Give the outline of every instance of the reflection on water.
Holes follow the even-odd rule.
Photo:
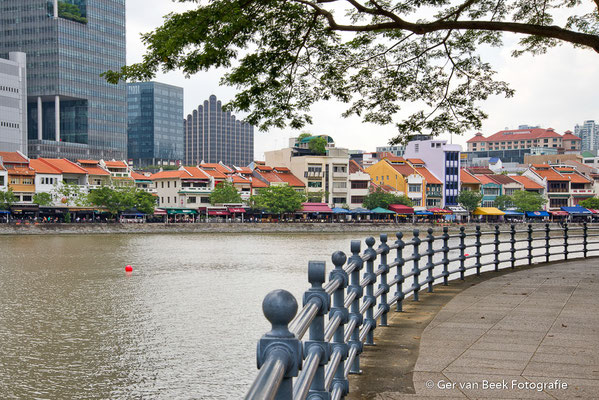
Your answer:
[[[364,234],[172,234],[168,235],[0,236],[0,398],[97,399],[142,398],[173,398],[228,399],[242,397],[256,373],[255,352],[257,339],[270,328],[261,312],[261,301],[270,290],[281,288],[289,289],[301,302],[301,294],[307,287],[307,264],[309,260],[326,260],[330,270],[330,253],[340,249],[348,252],[351,238],[364,238]],[[123,269],[126,264],[133,264],[134,272],[128,276]]]

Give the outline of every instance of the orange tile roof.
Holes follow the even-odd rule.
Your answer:
[[[417,158],[408,158],[407,161],[413,164],[424,164],[426,163],[422,160]]]
[[[381,160],[386,160],[392,163],[396,163],[394,162],[401,163],[405,163],[406,160],[402,157],[395,156],[394,154],[387,152],[383,152],[381,155]]]
[[[183,178],[187,178],[191,176],[191,174],[190,174],[184,170],[167,170],[165,171],[161,171],[152,175],[150,179],[162,179]]]
[[[39,160],[49,165],[58,170],[62,173],[73,174],[87,174],[87,171],[80,166],[66,159],[39,158]]]
[[[563,140],[582,140],[581,138],[576,136],[571,133],[571,131],[567,131],[562,137]]]
[[[414,168],[407,164],[403,164],[399,165],[395,164],[388,164],[393,168],[400,174],[405,177],[415,173],[415,172]]]
[[[351,174],[359,172],[365,172],[363,168],[354,160],[350,160],[349,163],[349,173]]]
[[[426,181],[427,184],[442,184],[442,182],[433,175],[427,168],[423,167],[415,167],[416,171],[422,175]]]
[[[229,167],[221,165],[222,164],[216,163],[205,163],[200,165],[200,167],[204,169],[209,168],[211,168],[224,174],[229,174],[233,172]]]
[[[149,177],[134,171],[131,172],[131,177],[135,180],[151,180],[151,177]]]
[[[257,165],[265,165],[265,161],[254,161],[254,164]]]
[[[0,157],[2,157],[4,163],[28,163],[28,160],[20,155],[18,152],[6,152],[0,151]]]
[[[23,176],[21,175],[28,176],[34,176],[36,172],[32,169],[28,168],[13,168],[6,171],[8,171],[8,175],[14,175]]]
[[[513,179],[523,184],[525,189],[543,189],[543,186],[537,183],[531,179],[525,176],[517,175],[513,175],[515,176],[509,176]]]
[[[463,168],[462,168],[460,172],[460,182],[463,184],[481,184],[481,182],[473,175]]]
[[[556,171],[550,168],[551,169],[536,169],[535,167],[534,171],[537,175],[541,176],[541,177],[551,181],[568,181],[569,179],[563,176]]]
[[[38,159],[31,159],[30,162],[30,168],[32,168],[36,173],[45,174],[55,174],[60,175],[61,171],[46,163],[45,163]]]
[[[486,138],[478,133],[472,138],[467,141],[467,143],[478,142],[516,141],[554,137],[559,138],[563,137],[552,129],[534,128],[532,129],[521,129],[500,131]]]
[[[474,175],[485,174],[493,174],[494,172],[490,169],[487,167],[471,167],[467,168],[467,170],[470,174]]]
[[[236,167],[236,168],[239,173],[246,174],[251,174],[252,172],[252,170],[248,167]]]
[[[78,163],[83,164],[92,164],[96,165],[100,163],[99,162],[98,160],[77,160]]]
[[[105,163],[106,167],[111,168],[126,168],[128,167],[126,163],[122,161],[105,161]]]
[[[200,179],[204,179],[208,180],[210,177],[207,175],[205,171],[197,167],[185,167],[185,169],[192,177]]]
[[[83,168],[87,171],[89,175],[94,175],[109,176],[110,174],[111,173],[98,166],[83,166]]]
[[[491,179],[486,175],[476,175],[476,178],[484,185],[489,184],[493,184],[498,185],[498,183]]]
[[[291,170],[289,168],[285,167],[281,167],[277,166],[277,167],[272,168],[278,172],[291,172]]]
[[[305,187],[306,185],[298,178],[290,172],[285,171],[281,172],[278,172],[279,170],[277,166],[277,171],[274,172],[280,179],[288,183],[289,186],[296,187]]]
[[[203,173],[207,175],[211,176],[218,179],[226,179],[227,177],[228,176],[221,172],[216,170],[204,169],[202,168]]]
[[[569,174],[565,174],[565,177],[569,179],[571,183],[577,183],[588,184],[594,182],[589,179],[577,173],[567,173]]]
[[[273,169],[272,167],[263,165],[258,165],[260,166],[256,166],[256,169],[260,171],[271,171]]]
[[[232,175],[231,178],[233,183],[240,183],[247,184],[251,183],[249,179],[244,178],[238,175]]]
[[[515,181],[510,177],[506,175],[500,174],[495,174],[491,175],[485,175],[489,178],[497,183],[504,185],[507,184],[518,183],[520,182]]]
[[[251,186],[254,188],[264,188],[269,186],[268,184],[255,177],[252,177],[251,182]]]

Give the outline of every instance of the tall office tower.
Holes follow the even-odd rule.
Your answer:
[[[599,124],[596,124],[594,120],[586,120],[582,126],[577,124],[574,129],[574,135],[575,135],[581,138],[582,142],[581,151],[590,150],[595,150],[599,149]]]
[[[125,0],[0,0],[0,57],[5,57],[9,52],[18,51],[27,53],[28,137],[30,157],[68,158],[72,159],[85,158],[124,159],[127,151],[126,112],[126,84],[111,85],[99,75],[109,69],[116,70],[126,64],[125,9]]]
[[[128,159],[133,161],[135,166],[162,165],[167,164],[178,165],[183,159],[184,150],[183,123],[183,88],[156,82],[128,83],[128,94],[127,98],[128,104]]]
[[[0,151],[11,152],[19,151],[26,155],[27,153],[27,90],[26,67],[26,54],[21,52],[10,52],[8,61],[0,57]]]
[[[194,165],[201,162],[212,163],[222,162],[227,165],[245,166],[253,162],[254,152],[254,126],[239,120],[229,112],[222,111],[221,104],[213,94],[207,100],[184,119],[185,151],[185,165]]]

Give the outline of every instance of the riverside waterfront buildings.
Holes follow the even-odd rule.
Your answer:
[[[8,59],[0,58],[0,151],[14,152],[19,151],[24,154],[27,154],[27,87],[26,64],[26,57],[25,53],[19,52],[9,52]]]
[[[99,75],[109,69],[117,70],[126,64],[125,0],[0,0],[0,58],[6,58],[10,52],[20,51],[27,54],[27,112],[28,156],[34,157],[68,158],[74,160],[80,158],[124,159],[127,151],[127,131],[126,83],[109,84]]]
[[[184,128],[183,119],[183,98],[184,92],[183,88],[156,82],[137,82],[128,84],[127,88],[128,118],[128,150],[127,157],[136,166],[142,167],[152,165],[179,165],[184,157],[184,138],[182,134]]]
[[[196,165],[202,163],[217,163],[221,162],[228,165],[245,166],[251,163],[254,157],[254,127],[249,124],[238,119],[228,111],[223,111],[221,101],[217,99],[215,95],[211,95],[207,100],[184,119],[184,164],[189,165]]]

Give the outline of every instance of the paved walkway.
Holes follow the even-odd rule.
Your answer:
[[[362,359],[364,374],[350,377],[352,388],[350,398],[401,399],[428,399],[437,397],[467,399],[486,398],[599,399],[599,258],[555,263],[500,275],[486,275],[491,279],[471,278],[470,287],[456,294],[455,289],[441,287],[433,295],[423,294],[422,299],[425,315],[438,310],[421,332],[421,336],[414,330],[419,319],[426,322],[418,303],[409,302],[405,313],[394,313],[390,321],[390,327],[377,328],[377,339],[380,344],[366,349]],[[434,307],[444,297],[454,297],[443,305]],[[433,305],[425,303],[431,297]]]

